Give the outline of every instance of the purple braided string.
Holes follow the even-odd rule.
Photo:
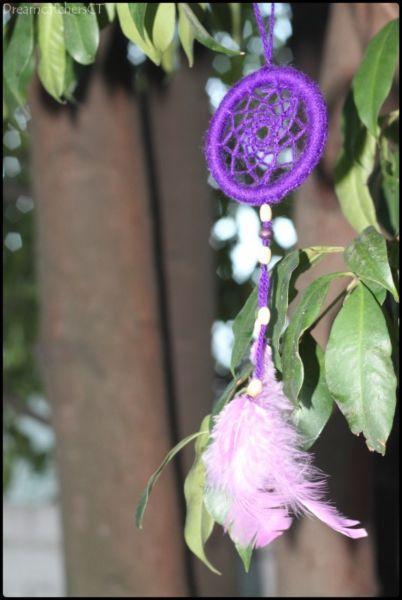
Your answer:
[[[268,36],[266,30],[260,10],[259,3],[253,3],[253,8],[255,17],[262,41],[264,50],[264,53],[267,65],[270,65],[272,59],[273,47],[273,35],[275,15],[275,4],[271,2],[271,11],[269,23],[269,29]]]
[[[268,303],[271,280],[268,268],[268,265],[261,264],[258,288],[258,308],[267,307]],[[263,324],[260,328],[257,345],[255,364],[255,378],[262,380],[264,371],[264,360],[265,338],[267,326]],[[265,231],[268,235],[263,235],[263,245],[268,248],[272,232],[272,222],[270,221],[263,224],[263,234],[265,229]]]
[[[261,265],[260,272],[259,284],[258,295],[258,306],[259,308],[267,306],[267,299],[269,288],[269,278],[268,269],[267,265]],[[268,245],[267,243],[263,245]]]

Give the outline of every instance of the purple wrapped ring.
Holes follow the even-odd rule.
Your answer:
[[[212,118],[206,140],[205,152],[210,172],[224,193],[234,200],[251,205],[275,204],[307,178],[321,157],[327,137],[327,112],[325,102],[317,85],[302,73],[291,67],[275,67],[270,65],[262,68],[239,81],[226,95]]]

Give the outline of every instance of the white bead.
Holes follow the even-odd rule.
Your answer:
[[[270,311],[268,307],[261,307],[259,310],[257,320],[263,325],[268,325],[268,324],[270,320]]]
[[[261,380],[257,379],[252,379],[249,383],[247,389],[247,394],[253,397],[257,396],[262,390],[262,384]]]
[[[259,255],[258,257],[259,263],[264,265],[268,265],[271,259],[272,255],[270,248],[265,246],[261,246],[259,251]]]
[[[272,217],[272,210],[270,205],[268,204],[262,204],[260,208],[260,218],[262,222],[267,222],[271,221]]]

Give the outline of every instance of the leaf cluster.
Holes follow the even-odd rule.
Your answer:
[[[16,108],[26,106],[28,85],[36,69],[43,87],[58,102],[74,101],[74,94],[82,68],[95,62],[99,47],[100,31],[115,22],[128,42],[135,44],[154,64],[162,67],[168,74],[174,70],[178,61],[178,48],[182,46],[191,67],[194,62],[194,41],[198,42],[211,50],[231,56],[241,55],[237,43],[230,39],[229,47],[218,42],[217,35],[206,30],[206,22],[214,24],[213,14],[208,3],[75,3],[20,3],[16,5],[8,5],[8,19],[3,29],[4,71],[3,117],[12,121]],[[237,21],[232,19],[235,27]]]

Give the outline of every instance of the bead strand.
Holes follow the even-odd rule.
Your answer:
[[[253,337],[258,339],[257,346],[255,375],[250,381],[247,388],[247,394],[252,397],[256,397],[262,391],[263,360],[265,336],[267,326],[270,320],[270,311],[267,305],[269,292],[270,282],[268,267],[272,254],[269,245],[272,235],[272,210],[269,204],[263,204],[260,208],[260,218],[262,226],[260,233],[262,244],[259,254],[260,272],[258,295],[258,311],[254,327]]]

